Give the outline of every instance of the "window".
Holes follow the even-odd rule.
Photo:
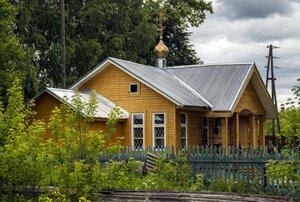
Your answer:
[[[166,120],[165,113],[153,113],[153,118],[152,116],[153,122],[153,144],[154,148],[162,148],[166,146],[165,136],[166,134],[166,128],[165,123],[166,125]]]
[[[185,147],[187,144],[187,114],[185,113],[181,113],[180,115],[181,119],[180,117],[181,123],[180,121],[181,126],[180,124],[181,130],[181,134],[180,139],[181,137],[180,141],[181,139],[181,147]]]
[[[144,113],[133,113],[132,116],[132,143],[133,147],[138,148],[140,148],[144,146]]]
[[[136,83],[129,83],[129,93],[132,94],[137,94],[138,92],[138,84]]]
[[[208,147],[209,143],[209,120],[208,122],[209,118],[207,117],[203,117],[203,145],[207,145]]]
[[[221,129],[222,131],[222,119],[220,118],[215,118],[215,122],[213,132],[215,135],[221,134],[222,133]]]

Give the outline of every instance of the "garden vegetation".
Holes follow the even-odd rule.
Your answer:
[[[254,182],[249,184],[233,179],[214,179],[204,180],[203,174],[199,173],[194,178],[190,167],[183,156],[173,160],[167,161],[162,156],[158,161],[158,165],[154,173],[142,175],[143,162],[132,159],[125,161],[111,161],[104,163],[99,162],[99,155],[106,153],[116,153],[121,146],[118,141],[112,145],[107,146],[107,141],[115,131],[115,127],[120,113],[118,108],[112,111],[110,117],[107,121],[107,127],[106,131],[89,130],[89,125],[93,120],[93,114],[97,103],[96,98],[92,95],[88,103],[83,103],[77,94],[72,100],[76,107],[71,109],[65,105],[55,108],[48,124],[38,120],[34,120],[34,113],[31,109],[34,103],[24,104],[21,83],[17,78],[8,91],[8,107],[1,107],[0,114],[0,133],[1,137],[0,154],[0,191],[1,201],[16,200],[29,200],[37,190],[43,190],[45,194],[37,196],[39,201],[80,201],[97,200],[98,195],[101,190],[184,190],[197,191],[205,189],[216,191],[261,193],[263,189]],[[43,137],[47,128],[52,130],[52,136],[47,139]]]

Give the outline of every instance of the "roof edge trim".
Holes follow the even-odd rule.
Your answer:
[[[239,89],[237,94],[235,96],[232,103],[231,102],[230,109],[231,113],[233,109],[233,108],[235,105],[239,96],[240,96],[241,90],[245,87],[245,83],[248,79],[249,80],[250,75],[251,71],[253,73],[254,71],[254,67],[255,63],[252,63],[251,66],[248,71],[246,75],[243,80],[242,84]]]

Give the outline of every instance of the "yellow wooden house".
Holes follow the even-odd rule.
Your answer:
[[[123,136],[122,144],[126,146],[141,147],[150,146],[154,147],[197,145],[248,146],[265,145],[264,127],[265,119],[270,118],[276,118],[277,112],[267,91],[255,63],[223,64],[214,64],[208,65],[204,64],[172,67],[165,66],[168,50],[161,39],[155,50],[158,59],[156,67],[144,65],[120,59],[110,57],[103,61],[68,89],[59,89],[49,88],[36,99],[37,118],[47,122],[52,110],[63,102],[72,107],[70,100],[66,102],[65,97],[70,97],[78,92],[83,100],[87,100],[91,91],[95,91],[99,102],[95,116],[95,120],[90,129],[104,129],[109,112],[114,106],[119,106],[123,113],[117,126],[116,136]],[[46,135],[50,135],[49,130]]]

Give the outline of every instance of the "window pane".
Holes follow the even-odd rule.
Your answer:
[[[154,129],[155,137],[159,137],[164,138],[164,127],[155,127]]]
[[[222,125],[222,121],[221,118],[215,118],[215,127],[220,126]]]
[[[138,92],[138,88],[137,84],[130,84],[130,93],[137,93]]]
[[[143,138],[143,128],[134,128],[133,130],[134,134],[134,138]]]
[[[136,139],[135,138],[134,143],[135,148],[139,148],[143,147],[143,139]]]
[[[164,124],[164,114],[155,114],[154,117],[154,124]]]
[[[181,123],[184,124],[186,123],[186,114],[181,114]]]
[[[164,139],[155,139],[155,148],[163,148],[164,146]]]
[[[185,147],[186,145],[186,138],[181,138],[181,147]]]
[[[186,127],[181,127],[181,137],[186,137]]]
[[[137,114],[139,115],[133,115],[133,124],[143,124],[143,115],[141,114]]]
[[[203,117],[203,126],[208,126],[208,118],[207,117]]]

